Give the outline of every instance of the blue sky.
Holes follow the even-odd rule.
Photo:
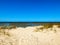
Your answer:
[[[60,1],[58,0],[0,0],[0,22],[43,22],[41,21],[45,22],[49,22],[53,21],[53,22],[57,21],[60,22]]]

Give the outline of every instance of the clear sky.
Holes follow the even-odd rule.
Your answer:
[[[41,21],[45,22],[48,21],[46,22],[53,21],[53,22],[56,21],[60,22],[60,0],[0,0],[0,22],[6,21],[6,22],[10,21],[8,22],[35,22],[33,21],[37,22],[41,22]]]

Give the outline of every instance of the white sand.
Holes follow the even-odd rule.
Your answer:
[[[51,29],[46,29],[50,31],[48,31],[47,32],[45,28],[43,32],[35,32],[33,31],[37,28],[33,27],[29,27],[23,28],[20,27],[20,28],[8,30],[6,30],[6,34],[4,36],[3,32],[1,35],[0,33],[0,45],[60,45],[60,28],[53,27],[53,31],[55,28],[57,32],[51,31]],[[7,35],[7,31],[9,34],[10,35]]]

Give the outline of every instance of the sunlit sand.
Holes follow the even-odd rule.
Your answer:
[[[23,28],[21,27],[18,28],[18,27],[15,29],[11,29],[7,30],[9,29],[1,30],[0,31],[0,45],[60,45],[60,28],[57,27],[57,24],[55,27],[55,24],[52,28],[52,31],[51,28],[44,29],[44,28],[39,30],[35,28],[40,28],[44,26],[36,26]],[[39,31],[36,31],[37,30]]]

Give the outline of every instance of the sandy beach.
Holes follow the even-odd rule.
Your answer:
[[[39,31],[37,32],[33,31],[37,28],[33,27],[28,27],[24,28],[20,27],[19,28],[7,30],[6,28],[5,33],[4,35],[3,30],[1,34],[0,32],[0,45],[60,45],[60,28],[55,27],[55,28],[53,26],[53,30],[49,29],[43,29],[43,31]],[[56,32],[54,32],[54,28],[55,30],[56,28]],[[48,30],[48,31],[47,32],[47,30]]]

